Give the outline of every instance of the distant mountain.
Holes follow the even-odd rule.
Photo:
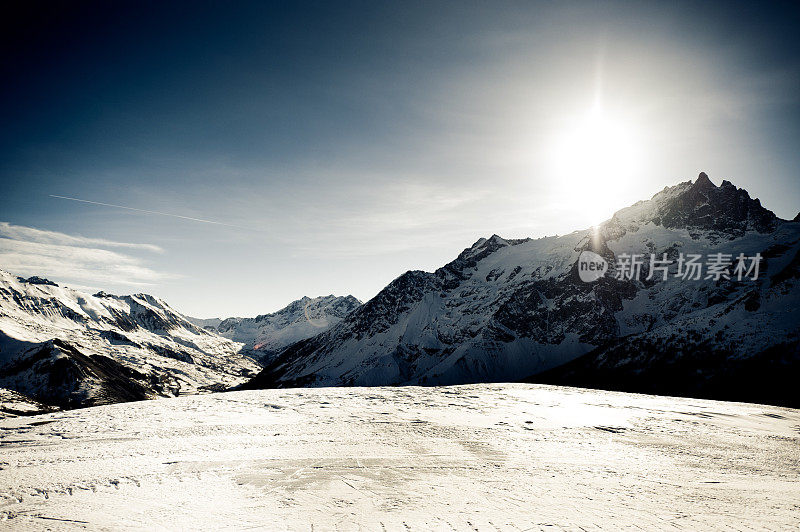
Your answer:
[[[312,298],[304,297],[273,313],[261,315],[254,318],[200,319],[186,317],[189,321],[231,340],[245,344],[245,351],[262,360],[269,361],[280,350],[296,342],[316,335],[339,323],[345,316],[361,305],[360,301],[352,296],[336,296],[331,295]]]
[[[241,345],[194,325],[160,299],[146,294],[115,296],[101,292],[93,295],[70,289],[37,277],[24,280],[0,270],[0,387],[15,391],[43,404],[67,408],[223,389],[242,382],[256,373],[260,365],[239,353]]]
[[[797,394],[786,385],[786,375],[798,375],[800,324],[800,222],[781,220],[742,190],[725,180],[717,188],[703,172],[695,182],[683,182],[619,212],[600,226],[558,237],[506,240],[496,235],[480,239],[450,263],[432,273],[410,270],[329,330],[285,348],[247,387],[425,384],[443,384],[530,379],[552,382],[671,394],[689,394],[799,404]],[[676,276],[680,255],[698,254],[704,260],[722,252],[731,271],[737,255],[762,256],[759,279],[683,279]],[[585,250],[594,252],[610,264],[610,273],[593,282],[581,281],[578,259]],[[618,261],[635,254],[645,258],[639,278],[616,278]],[[668,280],[648,279],[650,254],[669,260]],[[759,381],[746,384],[740,377],[748,373]]]

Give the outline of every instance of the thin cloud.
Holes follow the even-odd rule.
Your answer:
[[[161,253],[163,249],[155,245],[149,244],[132,243],[111,241],[105,239],[91,238],[75,235],[75,236],[53,231],[43,230],[25,226],[14,225],[7,222],[0,222],[0,237],[12,240],[66,246],[73,246],[88,247],[93,246],[100,247],[123,248],[136,249]]]
[[[122,248],[133,251],[163,252],[160,247],[149,244],[138,244],[83,237],[0,222],[0,268],[24,276],[42,276],[70,284],[76,283],[88,286],[113,285],[139,287],[149,286],[176,276],[155,271],[146,265],[143,259],[130,254],[103,248]]]

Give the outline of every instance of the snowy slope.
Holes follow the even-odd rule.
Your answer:
[[[243,343],[245,351],[262,360],[270,360],[275,353],[295,342],[312,337],[337,324],[362,303],[353,296],[337,296],[329,295],[312,298],[305,297],[293,302],[279,311],[269,314],[260,315],[254,318],[200,319],[186,317],[189,321],[234,341]]]
[[[22,279],[0,270],[0,386],[20,392],[42,402],[65,407],[83,406],[224,388],[242,382],[259,368],[255,361],[238,353],[241,345],[207,331],[189,322],[162,300],[145,294],[118,296],[101,293],[90,295],[38,278]]]
[[[35,415],[51,412],[57,410],[57,408],[45,405],[22,394],[5,388],[0,388],[0,419],[12,417]]]
[[[797,479],[800,411],[777,407],[522,384],[483,384],[453,387],[336,388],[245,391],[123,404],[0,421],[0,528],[31,531],[44,530],[415,530],[796,530],[800,484]]]
[[[452,262],[433,273],[414,271],[404,274],[330,330],[289,347],[247,387],[265,387],[343,385],[434,384],[517,380],[555,368],[583,355],[600,353],[606,346],[645,337],[659,344],[654,357],[672,356],[673,350],[691,351],[700,345],[717,356],[717,366],[724,366],[727,359],[748,358],[776,346],[795,346],[800,327],[797,251],[800,247],[800,224],[778,219],[745,192],[726,181],[717,188],[703,173],[695,183],[686,181],[621,211],[598,228],[534,240],[505,240],[497,235],[478,241]],[[615,279],[613,265],[622,253],[676,257],[678,253],[763,254],[762,273],[758,281],[681,280],[645,281],[648,271],[645,267],[640,281]],[[594,283],[583,283],[577,276],[577,260],[583,250],[593,250],[610,261],[612,272]],[[796,361],[796,351],[788,355]]]

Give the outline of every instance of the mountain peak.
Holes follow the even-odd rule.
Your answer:
[[[491,244],[495,244],[500,246],[504,246],[509,245],[509,242],[505,239],[496,234],[493,234],[488,240],[487,242]]]
[[[59,285],[45,278],[37,276],[32,276],[27,279],[23,277],[18,277],[18,280],[27,284],[42,285],[58,287]]]
[[[716,187],[705,172],[700,172],[695,182],[692,187],[692,189],[699,190],[704,190],[711,189]]]
[[[651,222],[670,228],[698,229],[709,230],[727,234],[731,239],[740,236],[746,231],[753,230],[763,233],[773,230],[777,221],[775,214],[763,207],[758,199],[752,199],[746,190],[737,187],[727,180],[723,180],[721,186],[716,186],[705,172],[701,172],[694,183],[688,181],[665,189],[654,196],[651,200],[638,203],[615,214],[613,220],[620,222],[646,223]]]
[[[210,326],[213,332],[231,340],[245,344],[245,349],[249,351],[259,351],[258,358],[265,360],[281,349],[295,342],[306,339],[322,332],[340,321],[362,303],[352,295],[336,296],[331,294],[316,297],[304,296],[290,303],[280,310],[267,314],[262,314],[252,318],[229,318],[221,320],[217,323],[213,320],[190,319],[194,324],[205,327]]]

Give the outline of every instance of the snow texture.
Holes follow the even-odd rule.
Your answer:
[[[777,407],[522,384],[493,384],[444,387],[332,388],[246,391],[119,404],[0,421],[0,444],[3,450],[0,479],[0,518],[14,530],[141,529],[226,530],[495,530],[682,529],[686,530],[795,529],[799,524],[800,411]]]

